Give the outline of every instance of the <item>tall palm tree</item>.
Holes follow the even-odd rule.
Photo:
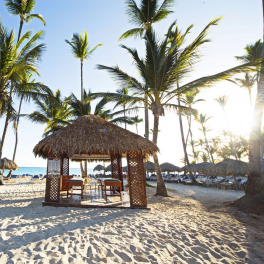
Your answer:
[[[261,168],[261,163],[263,159],[263,154],[261,140],[261,131],[263,111],[264,103],[263,99],[264,75],[264,67],[263,62],[257,70],[257,95],[253,115],[253,119],[250,136],[249,151],[249,170],[248,181],[245,193],[249,196],[254,196],[258,195],[262,193],[264,188],[264,181],[262,177]],[[264,59],[264,46],[260,39],[253,44],[247,45],[245,49],[247,53],[243,56],[238,57],[236,58],[245,62],[250,62],[256,59],[260,58]],[[264,0],[262,0],[262,10],[264,16]],[[263,35],[264,38],[264,32]]]
[[[230,142],[232,149],[234,155],[236,160],[238,159],[236,151],[234,145],[232,136],[229,125],[227,116],[225,111],[225,107],[227,103],[228,97],[228,96],[223,95],[225,96],[221,96],[215,99],[222,108],[224,113],[227,124],[230,140]]]
[[[138,54],[137,50],[129,48],[123,45],[120,46],[127,50],[132,57],[135,65],[140,75],[141,79],[139,80],[122,71],[118,66],[112,67],[101,65],[96,66],[100,70],[106,70],[123,86],[130,86],[130,90],[135,94],[126,96],[115,93],[96,93],[91,95],[94,97],[107,97],[117,101],[121,98],[125,100],[130,100],[132,106],[125,111],[144,108],[146,104],[152,112],[154,116],[153,143],[157,144],[159,121],[159,117],[164,115],[164,109],[187,109],[187,107],[172,103],[172,99],[176,99],[183,93],[198,88],[208,87],[217,81],[228,78],[233,74],[251,65],[256,65],[252,63],[245,64],[214,75],[201,78],[181,86],[178,84],[193,70],[192,66],[196,63],[199,58],[199,50],[201,45],[208,41],[206,37],[211,26],[217,25],[219,18],[209,23],[205,28],[193,42],[184,48],[182,46],[183,41],[192,27],[191,25],[183,35],[178,30],[172,31],[173,27],[176,26],[176,21],[171,25],[165,37],[162,41],[158,40],[153,30],[144,36],[146,47],[146,51],[145,58],[141,59]],[[166,188],[161,173],[158,161],[158,157],[155,154],[153,158],[156,167],[157,177],[157,195],[167,195]],[[140,107],[140,103],[144,105],[144,107]],[[185,139],[182,143],[185,144]],[[193,181],[195,182],[194,176]]]
[[[59,89],[54,92],[50,91],[49,96],[45,98],[33,98],[34,102],[37,107],[37,110],[28,115],[26,115],[30,121],[40,124],[44,124],[46,125],[45,129],[43,133],[43,137],[46,137],[54,133],[69,124],[70,120],[71,120],[72,114],[71,110],[68,104],[63,100],[61,95],[61,91]]]
[[[174,12],[170,9],[175,5],[175,0],[164,0],[160,6],[158,0],[140,0],[140,7],[136,4],[135,0],[126,0],[126,14],[128,15],[130,23],[131,23],[137,26],[137,28],[134,28],[127,31],[119,38],[119,40],[128,38],[132,36],[136,37],[140,36],[141,38],[147,30],[151,28],[152,24],[159,22],[164,19],[170,14]]]
[[[25,21],[28,24],[32,19],[36,18],[42,21],[42,22],[46,27],[46,23],[41,14],[31,14],[31,13],[34,9],[36,2],[36,0],[5,0],[6,4],[5,5],[11,15],[18,16],[20,17],[20,24],[19,29],[18,40],[16,41],[19,41],[21,36],[22,30]],[[19,104],[18,119],[15,126],[15,135],[16,139],[15,142],[15,146],[13,156],[13,161],[14,161],[16,153],[17,146],[18,140],[18,136],[17,134],[18,132],[19,116],[22,104],[23,98],[25,97],[21,96],[20,102]]]
[[[186,143],[187,145],[189,134],[191,138],[190,143],[191,141],[191,144],[194,158],[194,162],[196,165],[196,156],[195,152],[194,147],[193,135],[191,127],[192,123],[192,115],[195,113],[192,111],[184,111],[186,112],[185,114],[187,119],[188,125],[188,131],[186,139]],[[190,91],[185,94],[185,99],[184,97],[185,105],[187,106],[191,109],[194,107],[192,106],[199,102],[205,101],[206,100],[202,99],[195,100],[195,98],[199,92],[199,89],[195,89],[194,91]]]
[[[18,42],[21,36],[22,29],[24,22],[29,23],[32,19],[36,18],[42,21],[42,22],[46,27],[46,23],[42,15],[38,14],[31,14],[32,10],[33,11],[36,4],[36,0],[5,0],[6,4],[5,5],[11,15],[18,16],[20,17],[20,24],[18,38]]]
[[[117,102],[115,106],[114,105],[114,110],[117,107],[121,105],[123,106],[124,114],[124,119],[126,116],[126,111],[125,113],[127,103],[123,100],[119,100],[121,101]],[[124,87],[115,91],[118,93],[124,95],[128,95],[129,88],[128,87]],[[125,128],[126,130],[126,125],[127,125],[125,122]]]
[[[81,65],[81,100],[84,101],[83,86],[83,64],[84,60],[89,58],[96,49],[103,44],[99,44],[90,50],[89,51],[89,46],[87,32],[88,31],[84,30],[84,36],[81,36],[83,35],[77,33],[73,34],[71,41],[67,40],[64,41],[69,44],[71,46],[72,50],[72,54],[73,54],[75,58],[80,59]]]
[[[202,128],[203,129],[199,129],[203,132],[206,145],[206,149],[207,151],[211,162],[214,163],[214,160],[212,154],[207,138],[206,133],[210,131],[205,125],[205,123],[212,117],[207,117],[207,115],[205,115],[201,114],[197,116],[196,121],[201,124]]]
[[[258,75],[257,74],[253,76],[252,76],[248,73],[246,73],[244,79],[236,78],[235,79],[237,84],[242,88],[244,88],[248,90],[249,94],[250,104],[252,108],[252,106],[251,93],[254,86],[258,77]]]
[[[1,52],[0,65],[0,75],[1,79],[0,84],[0,106],[6,100],[12,100],[12,94],[18,95],[22,93],[26,96],[32,93],[28,88],[27,83],[22,84],[24,85],[19,85],[24,76],[25,72],[30,72],[34,73],[39,74],[37,70],[36,63],[40,60],[44,50],[45,50],[45,44],[38,44],[37,42],[43,35],[43,31],[38,32],[32,37],[31,31],[27,31],[20,39],[16,44],[15,41],[15,35],[14,30],[9,30],[0,22],[0,48]],[[7,115],[3,132],[2,141],[0,148],[0,159],[2,154],[5,136],[7,129],[9,121],[9,112]]]
[[[136,115],[136,116],[131,118],[133,122],[133,124],[137,125],[136,126],[137,133],[138,135],[138,124],[144,121],[143,120],[141,117],[140,119],[138,115]]]

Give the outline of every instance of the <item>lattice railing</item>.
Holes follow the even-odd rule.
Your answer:
[[[123,189],[123,183],[122,166],[122,162],[121,155],[119,154],[111,154],[111,166],[112,178],[119,179],[122,183],[122,191]],[[115,190],[121,191],[119,187],[114,187],[117,189]]]
[[[60,194],[60,175],[47,175],[46,184],[45,198],[45,202],[59,202]]]
[[[131,207],[147,207],[146,188],[146,184],[145,180],[144,169],[143,158],[141,154],[136,152],[128,152],[127,156],[128,170],[129,183],[130,203]]]
[[[62,175],[69,175],[69,158],[67,157],[65,158],[63,158],[62,169]]]

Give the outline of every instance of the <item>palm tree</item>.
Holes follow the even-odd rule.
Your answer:
[[[249,170],[248,181],[245,193],[249,196],[259,196],[263,192],[264,186],[264,181],[262,177],[261,168],[261,162],[263,159],[263,152],[261,146],[261,128],[263,112],[264,103],[263,99],[264,73],[264,66],[262,62],[261,66],[257,70],[257,96],[254,108],[253,119],[250,136],[249,151]],[[246,62],[260,58],[264,59],[264,46],[260,39],[252,45],[248,45],[245,49],[247,54],[236,58]],[[264,0],[262,1],[263,15],[264,13]],[[256,198],[256,203],[260,202]]]
[[[141,117],[140,119],[138,115],[136,115],[136,116],[131,118],[133,122],[133,124],[137,125],[136,126],[137,133],[138,135],[138,124],[144,121],[143,120]]]
[[[68,104],[63,100],[61,95],[61,91],[59,89],[54,92],[50,91],[49,96],[45,98],[34,98],[33,100],[37,107],[37,110],[27,116],[29,120],[35,123],[41,124],[45,124],[46,127],[43,133],[43,137],[46,137],[54,133],[69,124],[70,120],[71,120],[72,114],[71,110]]]
[[[238,159],[236,151],[234,145],[233,140],[230,129],[227,116],[225,111],[225,107],[228,99],[228,96],[224,96],[226,95],[222,96],[221,96],[215,99],[215,101],[217,101],[222,108],[226,119],[228,130],[230,138],[230,141],[232,149],[234,155],[236,160]]]
[[[194,162],[196,165],[196,156],[195,152],[194,147],[193,135],[191,127],[192,123],[192,115],[195,113],[192,111],[184,111],[186,112],[185,114],[187,119],[189,130],[188,128],[188,133],[186,139],[186,145],[188,140],[189,134],[191,138],[191,140],[190,140],[193,153],[194,158]],[[195,100],[195,98],[199,92],[199,89],[195,89],[194,91],[187,92],[185,95],[185,105],[192,109],[195,104],[202,101],[206,101],[203,99],[201,99]]]
[[[67,40],[64,41],[69,44],[71,46],[72,50],[72,54],[73,54],[75,58],[80,59],[81,65],[81,100],[84,101],[83,86],[83,64],[84,60],[89,58],[96,48],[104,44],[99,44],[94,47],[93,49],[89,50],[88,44],[89,46],[87,32],[88,31],[84,30],[84,36],[81,36],[83,35],[77,33],[73,34],[71,41]]]
[[[20,39],[17,43],[14,43],[15,35],[14,30],[9,30],[0,22],[0,47],[1,53],[0,74],[1,78],[0,85],[0,105],[4,103],[4,101],[12,101],[12,94],[18,95],[22,93],[26,96],[32,94],[28,89],[27,82],[20,86],[20,82],[24,79],[23,78],[26,72],[30,72],[38,74],[36,66],[37,61],[41,59],[42,54],[45,49],[45,44],[37,44],[37,42],[43,35],[43,31],[38,32],[32,38],[31,35],[32,35],[31,31],[27,31]],[[0,159],[1,159],[5,136],[7,130],[11,109],[7,114],[4,128],[3,132],[2,141],[0,149]],[[26,44],[26,40],[28,40]]]
[[[214,163],[214,160],[212,154],[207,138],[206,133],[210,131],[205,125],[205,123],[212,117],[207,117],[207,115],[205,115],[201,114],[197,116],[196,121],[201,124],[202,128],[203,129],[199,129],[203,132],[205,140],[206,145],[206,149],[208,153],[209,158],[212,163]]]
[[[132,36],[136,37],[140,36],[141,38],[145,32],[152,27],[152,24],[159,22],[164,19],[170,14],[174,12],[170,10],[174,6],[175,0],[164,0],[162,4],[158,7],[158,0],[141,0],[139,7],[134,0],[126,0],[126,14],[128,15],[130,23],[131,23],[137,26],[137,28],[134,28],[127,31],[119,38],[119,40],[128,38]]]
[[[119,103],[118,101],[114,107],[114,109],[119,106],[121,105],[123,106],[124,114],[124,119],[126,116],[126,111],[125,113],[126,108],[126,104],[127,104],[124,100],[120,100]],[[118,93],[124,95],[128,95],[129,88],[128,87],[124,87],[115,91]],[[126,128],[126,122],[125,124],[125,130]]]
[[[20,17],[20,24],[18,38],[18,42],[21,36],[22,29],[24,22],[29,23],[32,19],[36,18],[42,21],[42,22],[46,27],[46,23],[41,14],[31,14],[31,13],[34,9],[36,2],[36,0],[5,0],[6,4],[5,5],[11,15],[18,16]]]
[[[41,14],[31,14],[35,6],[36,2],[36,0],[5,0],[6,4],[5,5],[11,15],[18,16],[20,17],[20,24],[19,28],[18,41],[20,40],[22,29],[25,21],[28,24],[32,19],[36,18],[42,21],[42,22],[46,27],[46,23]],[[19,116],[22,104],[23,96],[21,96],[21,99],[19,105],[18,118],[17,122],[15,126],[15,130],[16,138],[14,151],[13,156],[13,161],[14,161],[16,153],[18,137],[17,132],[18,134],[18,130]]]
[[[244,79],[235,78],[236,81],[238,85],[242,88],[246,88],[248,90],[249,94],[250,104],[252,108],[252,106],[251,93],[252,89],[254,86],[257,79],[257,74],[253,76],[252,76],[248,73],[246,73]]]

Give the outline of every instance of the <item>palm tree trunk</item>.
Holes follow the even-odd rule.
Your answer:
[[[251,196],[256,196],[264,193],[264,181],[262,177],[260,163],[260,154],[261,132],[262,118],[263,114],[264,100],[264,66],[262,63],[261,67],[261,71],[260,78],[258,83],[257,92],[257,96],[254,108],[253,120],[252,125],[250,136],[249,151],[249,171],[248,180],[245,192],[245,194]],[[263,19],[264,21],[264,0],[262,0],[262,5]],[[263,44],[262,57],[264,59],[264,46]],[[263,27],[263,38],[264,36],[264,25]]]
[[[123,105],[124,113],[124,119],[126,117],[125,114],[125,105]],[[127,124],[125,122],[125,131],[127,128]]]
[[[84,100],[83,85],[83,63],[81,60],[81,98],[82,104]]]
[[[14,151],[13,156],[13,161],[15,161],[16,151],[17,151],[18,137],[18,128],[20,116],[21,108],[22,107],[23,95],[22,95],[19,106],[18,115],[16,125],[16,138]]]
[[[237,154],[235,149],[234,146],[233,140],[230,129],[228,120],[224,107],[223,109],[226,120],[229,134],[231,146],[232,148],[232,150],[236,160],[238,160]]]
[[[157,153],[154,153],[153,155],[154,165],[155,163],[155,168],[157,175],[157,190],[155,195],[164,196],[168,196],[166,187],[161,173],[161,169],[159,163]],[[158,115],[154,115],[154,121],[153,138],[153,142],[156,146],[157,144],[158,133],[159,121],[159,117]]]
[[[136,124],[136,125],[137,135],[138,133],[138,124]]]
[[[208,151],[208,153],[212,163],[214,163],[214,161],[211,151],[208,141],[206,136],[206,132],[205,134],[203,123],[202,126],[205,139],[206,144]]]
[[[181,135],[182,142],[183,148],[184,153],[185,161],[187,164],[189,173],[191,178],[193,182],[193,184],[197,185],[198,184],[194,177],[192,173],[192,171],[189,161],[187,152],[186,147],[184,136],[184,134],[182,120],[181,110],[179,108],[179,119]],[[178,104],[180,107],[180,99],[178,96]]]
[[[252,110],[252,104],[251,93],[251,89],[249,89],[249,96],[251,108]]]
[[[146,102],[145,104],[145,135],[144,135],[146,139],[149,139],[149,119],[148,106]],[[145,96],[146,101],[148,97],[149,96],[145,95]]]
[[[194,157],[194,159],[195,165],[197,163],[195,149],[194,148],[193,137],[191,127],[191,118],[190,118],[189,122],[189,126],[191,141],[192,149]]]
[[[80,162],[80,164],[81,176],[84,177],[84,172],[82,162]]]
[[[87,162],[85,159],[84,164],[84,176],[87,177],[88,176],[87,171]]]
[[[22,30],[22,29],[24,21],[21,17],[20,20],[20,24],[18,37],[17,43],[20,39]]]
[[[2,138],[1,142],[0,151],[0,161],[2,158],[3,148],[6,135],[9,122],[9,115],[7,114],[4,127]]]

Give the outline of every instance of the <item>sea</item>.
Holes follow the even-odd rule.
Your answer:
[[[47,171],[47,168],[45,167],[19,167],[19,169],[15,171],[12,171],[12,174],[15,175],[21,175],[25,174],[34,175],[46,175]],[[71,175],[81,175],[81,171],[80,168],[70,168],[69,173]],[[88,168],[88,174],[97,174],[93,170]],[[5,170],[4,174],[5,176],[8,175],[9,171],[10,170]]]

